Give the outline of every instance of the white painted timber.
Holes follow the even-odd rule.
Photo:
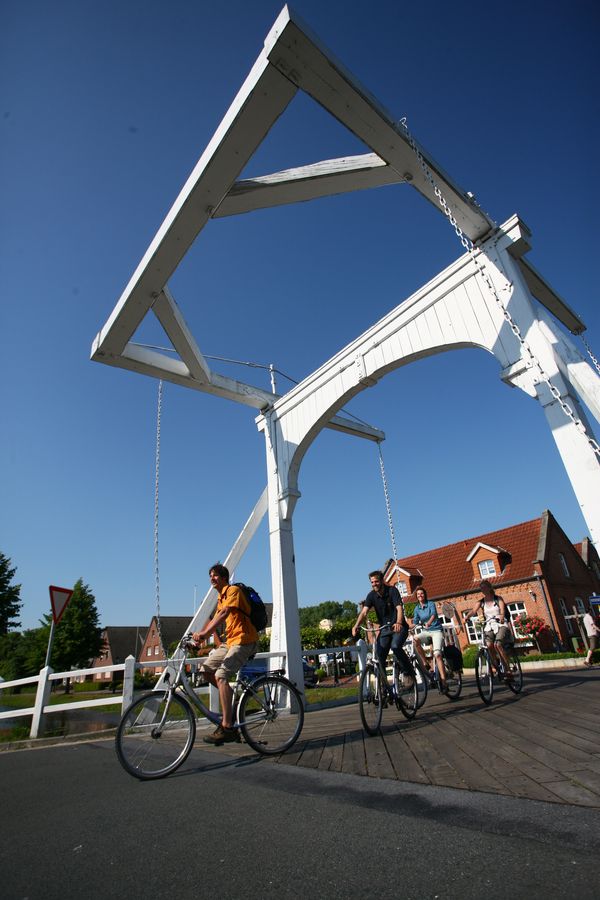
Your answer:
[[[402,303],[275,403],[265,416],[256,419],[260,429],[268,431],[267,450],[273,457],[271,481],[279,499],[280,515],[291,519],[294,499],[288,512],[281,504],[298,496],[298,474],[304,453],[333,413],[363,389],[374,384],[389,371],[422,357],[457,347],[481,347],[498,358],[503,378],[540,399],[537,384],[542,378],[527,356],[523,357],[521,345],[504,316],[502,307],[479,274],[472,255],[466,253],[431,282]],[[558,326],[540,322],[540,311],[529,292],[518,261],[507,252],[510,245],[523,241],[523,230],[518,219],[514,217],[476,251],[503,304],[509,311],[546,375],[563,397],[571,396],[573,387],[583,392],[590,409],[600,409],[600,380],[566,336],[557,341]],[[586,488],[592,491],[592,481],[600,487],[600,466],[586,438],[575,426],[573,440],[582,445],[575,466],[585,457]],[[583,499],[583,485],[574,487],[593,540],[600,534],[600,502],[595,513]],[[569,427],[563,420],[559,428]],[[556,427],[558,413],[553,413]]]
[[[204,383],[210,383],[211,377],[210,369],[182,316],[173,297],[167,287],[164,287],[152,307],[154,312],[181,358],[187,367],[190,374],[195,380]]]
[[[270,64],[262,52],[226,115],[187,181],[136,270],[108,321],[94,342],[92,359],[103,361],[107,355],[119,355],[190,247],[271,127],[296,93],[296,87]]]
[[[314,36],[309,36],[309,30],[297,15],[285,7],[264,44],[271,63],[299,87],[311,96],[393,168],[440,211],[440,206],[431,184],[423,172],[404,130],[379,103]],[[475,242],[492,230],[493,223],[470,196],[455,184],[424,148],[419,146],[420,151],[462,230]]]
[[[322,197],[394,184],[402,183],[406,180],[375,154],[371,153],[363,155],[330,160],[236,182],[214,213],[213,219],[281,205],[307,201]]]

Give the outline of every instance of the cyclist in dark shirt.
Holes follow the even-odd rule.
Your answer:
[[[383,634],[379,633],[376,642],[376,649],[379,660],[384,668],[386,659],[390,650],[394,653],[404,677],[404,686],[411,686],[412,682],[411,665],[407,656],[402,648],[408,634],[408,626],[405,619],[403,603],[398,592],[395,587],[384,584],[382,571],[376,570],[369,574],[372,589],[366,597],[352,631],[353,637],[357,636],[361,624],[367,617],[371,609],[375,610],[379,626],[391,625]]]

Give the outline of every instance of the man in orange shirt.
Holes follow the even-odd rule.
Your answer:
[[[200,670],[209,682],[218,689],[222,716],[222,721],[213,734],[206,736],[203,741],[216,745],[240,740],[239,731],[233,727],[232,708],[233,692],[228,682],[256,652],[258,648],[258,634],[250,618],[250,604],[239,587],[229,584],[229,572],[227,568],[218,562],[209,569],[210,584],[218,591],[218,602],[214,616],[202,629],[193,634],[194,641],[199,642],[205,639],[225,623],[225,642],[216,648],[212,649]]]

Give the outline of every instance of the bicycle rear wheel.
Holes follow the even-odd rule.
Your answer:
[[[115,748],[120,763],[129,774],[142,780],[162,778],[176,770],[186,759],[193,745],[196,732],[196,723],[193,711],[185,699],[168,691],[148,693],[135,700],[126,710],[119,724],[115,740]]]
[[[460,696],[462,689],[462,675],[460,671],[455,671],[446,669],[446,684],[447,688],[446,695],[451,700],[457,700]]]
[[[484,649],[480,650],[476,659],[475,670],[477,688],[483,702],[488,705],[492,702],[494,687],[491,660],[488,652]]]
[[[417,686],[417,708],[421,708],[426,701],[428,695],[429,685],[429,677],[427,672],[418,658],[411,658],[413,665]]]
[[[361,719],[366,732],[371,735],[376,735],[381,725],[383,706],[383,702],[385,687],[382,682],[377,668],[371,663],[364,668],[360,678],[359,687],[359,706]]]
[[[258,678],[247,687],[242,696],[238,708],[238,721],[242,735],[251,748],[263,755],[276,755],[284,752],[292,747],[302,730],[304,718],[304,708],[301,695],[292,683],[281,676],[267,675]]]
[[[512,677],[504,679],[507,686],[513,693],[518,694],[521,692],[523,684],[523,679],[522,670],[519,658],[514,649],[505,651],[509,662],[509,672]]]
[[[394,668],[396,703],[397,707],[407,720],[413,720],[419,707],[417,682],[414,668],[411,663],[411,671],[405,674],[401,674],[396,666]]]

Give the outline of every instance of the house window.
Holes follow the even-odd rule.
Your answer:
[[[525,603],[520,601],[516,601],[506,605],[510,616],[511,622],[514,622],[516,618],[520,617],[522,615],[526,615],[526,608]]]
[[[584,615],[585,613],[585,608],[584,603],[582,598],[576,596],[575,601],[576,606],[579,614]]]
[[[149,658],[152,654],[152,649],[153,648],[149,647],[147,649],[147,655]]]
[[[572,619],[568,612],[565,599],[563,598],[559,598],[559,603],[561,611],[565,620],[567,631],[569,635],[574,635],[574,629]]]
[[[444,614],[439,614],[439,619],[442,624],[445,641],[446,643],[455,644],[458,646],[458,641],[456,637],[456,628],[454,624],[453,619],[443,615]]]
[[[471,644],[475,644],[480,643],[479,634],[475,626],[477,622],[477,617],[473,616],[466,622],[469,641]]]
[[[558,556],[561,566],[563,572],[565,576],[569,578],[571,577],[570,573],[564,554],[560,553],[559,552]]]
[[[478,563],[479,572],[482,579],[496,576],[496,571],[494,561],[490,559],[486,559]]]
[[[408,591],[406,582],[402,581],[399,581],[396,586],[399,593],[401,597],[405,597],[408,595]]]
[[[154,655],[157,656],[159,655],[159,647],[157,644],[154,648]]]

